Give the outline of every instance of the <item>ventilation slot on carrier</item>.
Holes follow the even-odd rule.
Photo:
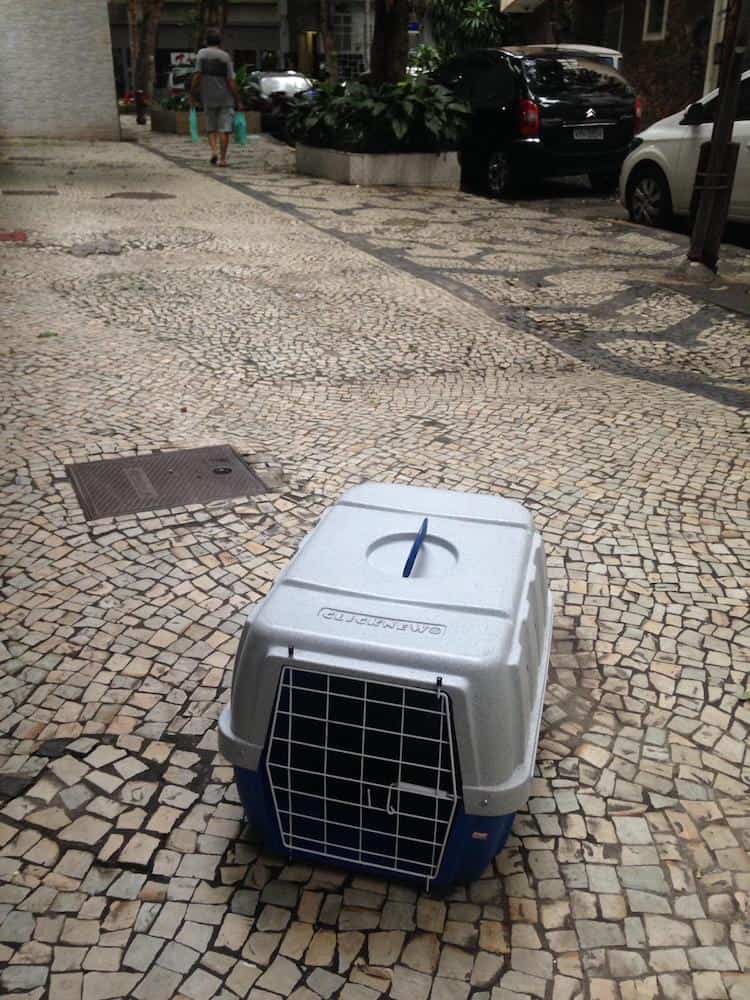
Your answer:
[[[438,872],[458,801],[458,790],[450,704],[447,693],[363,680],[285,665],[282,671],[271,728],[266,765],[282,841],[287,849],[315,854],[330,860],[354,863],[431,881]]]

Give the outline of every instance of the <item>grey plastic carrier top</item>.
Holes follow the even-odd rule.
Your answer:
[[[520,503],[495,497],[397,485],[365,484],[346,493],[324,516],[262,602],[249,615],[238,649],[231,700],[220,719],[220,747],[225,756],[239,768],[258,772],[290,668],[438,692],[447,697],[455,733],[458,771],[465,813],[489,817],[510,814],[526,802],[533,773],[549,658],[552,618],[542,542],[529,513]]]

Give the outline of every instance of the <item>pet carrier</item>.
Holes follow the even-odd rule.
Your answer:
[[[231,699],[219,722],[220,749],[233,766],[247,817],[271,851],[306,860],[441,886],[478,877],[505,842],[516,810],[526,802],[533,773],[551,640],[551,607],[542,542],[525,507],[505,499],[413,487],[369,484],[351,490],[322,518],[264,600],[249,615],[237,652]]]

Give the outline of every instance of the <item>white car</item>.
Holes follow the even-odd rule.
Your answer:
[[[635,147],[624,160],[620,177],[620,196],[632,220],[645,225],[659,226],[668,224],[673,215],[689,216],[701,145],[710,140],[719,92],[715,90],[691,106],[650,126],[634,139]],[[739,153],[728,219],[740,222],[750,221],[750,71],[743,73],[733,138],[739,145]]]
[[[169,74],[167,81],[167,91],[170,96],[174,97],[184,95],[197,68],[196,64],[184,64],[182,65],[173,67]]]

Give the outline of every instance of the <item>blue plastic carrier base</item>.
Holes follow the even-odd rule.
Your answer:
[[[345,848],[339,847],[337,860],[312,850],[290,849],[284,845],[275,815],[274,802],[264,766],[257,772],[234,767],[238,790],[249,824],[262,839],[265,849],[272,853],[327,867],[340,867],[381,879],[392,877],[417,883],[430,889],[447,888],[458,883],[466,883],[479,879],[497,854],[502,850],[511,831],[516,813],[488,818],[466,814],[461,804],[457,807],[438,871],[434,878],[426,879],[414,874],[395,871],[389,864],[379,864],[375,853],[362,852],[363,860],[359,860],[359,849],[352,844],[350,859],[340,857]],[[319,822],[325,821],[321,810]]]

